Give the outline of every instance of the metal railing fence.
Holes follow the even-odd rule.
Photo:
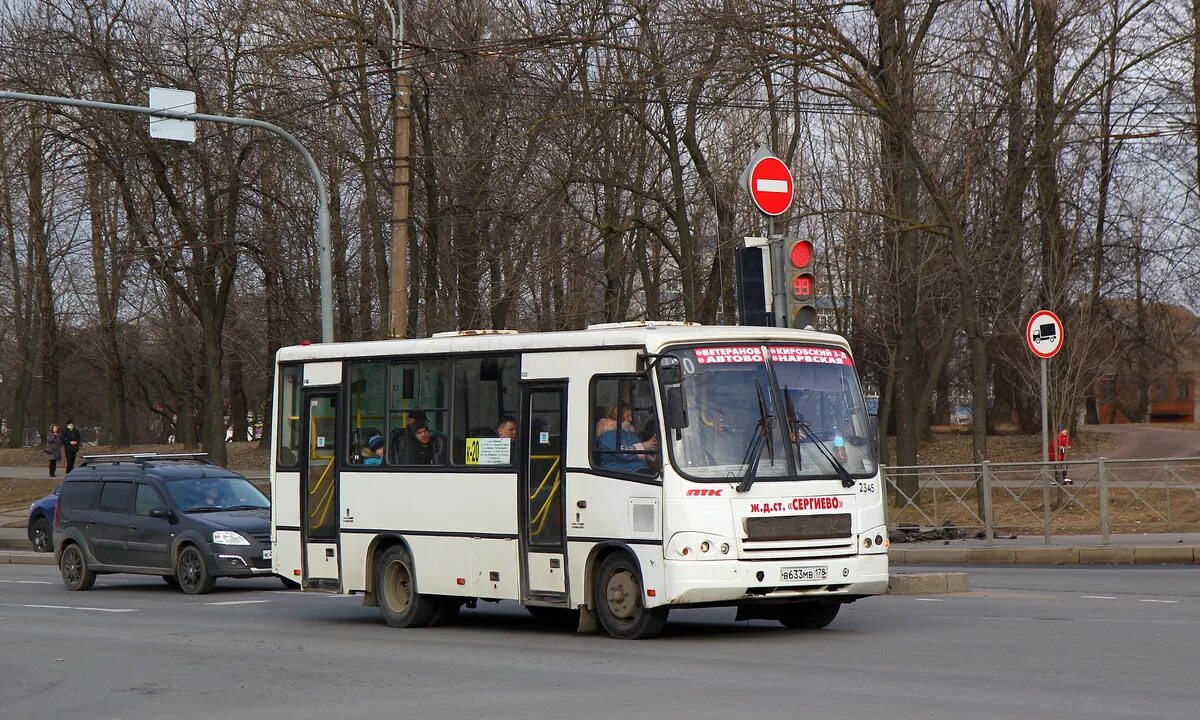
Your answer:
[[[1177,532],[1200,531],[1200,457],[1123,460],[1100,459],[1059,463],[1026,462],[920,466],[884,466],[882,470],[887,498],[888,528],[910,525],[933,528],[952,528],[981,535],[991,545],[997,535],[1042,532],[1047,545],[1054,534],[1099,534],[1102,543],[1108,543],[1110,533]]]

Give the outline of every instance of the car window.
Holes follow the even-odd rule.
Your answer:
[[[100,497],[99,510],[110,512],[128,512],[132,490],[132,485],[128,482],[105,482]]]
[[[71,509],[75,510],[92,508],[99,482],[93,481],[75,481],[64,484],[60,497],[60,502],[65,509]]]
[[[152,486],[144,484],[139,484],[136,486],[135,509],[135,514],[141,516],[149,516],[151,510],[157,507],[166,507],[159,492]]]
[[[174,501],[184,513],[234,510],[269,509],[270,501],[246,479],[239,477],[203,477],[170,479],[166,481],[165,488]]]

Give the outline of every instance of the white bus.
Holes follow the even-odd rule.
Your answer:
[[[739,618],[775,619],[790,628],[821,628],[833,620],[842,604],[885,591],[888,583],[887,534],[873,420],[868,417],[847,342],[836,335],[795,330],[663,323],[628,323],[557,333],[463,332],[418,339],[283,347],[277,354],[271,482],[274,571],[306,588],[360,594],[394,627],[444,624],[479,601],[518,600],[535,616],[570,621],[623,638],[651,637],[661,631],[670,607],[737,606]]]

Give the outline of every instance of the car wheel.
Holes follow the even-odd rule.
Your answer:
[[[809,602],[782,609],[779,622],[789,629],[795,629],[814,630],[826,627],[835,619],[841,607],[841,603],[821,603]]]
[[[166,574],[161,576],[164,581],[170,586],[177,589],[179,588],[179,582],[175,575]]]
[[[613,637],[623,639],[645,639],[657,636],[665,626],[668,612],[666,608],[646,608],[643,601],[643,585],[638,567],[630,557],[622,552],[605,558],[595,576],[593,596],[600,625]]]
[[[435,599],[418,593],[412,559],[403,547],[397,546],[388,549],[381,558],[376,568],[375,593],[381,613],[390,626],[403,628],[427,626],[432,619],[437,603]]]
[[[65,585],[71,591],[86,591],[92,587],[97,575],[87,567],[86,560],[80,547],[74,543],[70,543],[63,551],[60,558],[60,572]]]
[[[53,550],[52,530],[48,519],[44,517],[38,517],[30,526],[29,531],[29,535],[34,551],[39,552],[49,552]]]
[[[177,563],[175,576],[182,591],[187,594],[192,595],[204,594],[212,591],[215,585],[215,578],[209,573],[204,559],[199,549],[190,545],[181,550]]]

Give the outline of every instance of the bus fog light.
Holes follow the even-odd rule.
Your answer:
[[[883,543],[883,539],[881,535],[876,535],[874,540],[876,545],[882,545]]]
[[[869,537],[864,539],[864,547],[869,549],[872,545],[872,541]]]
[[[727,543],[722,543],[720,547],[720,552],[723,554],[728,554],[731,546]]]
[[[706,553],[710,550],[711,546],[708,541],[702,541],[699,546],[699,548],[702,553]]]

